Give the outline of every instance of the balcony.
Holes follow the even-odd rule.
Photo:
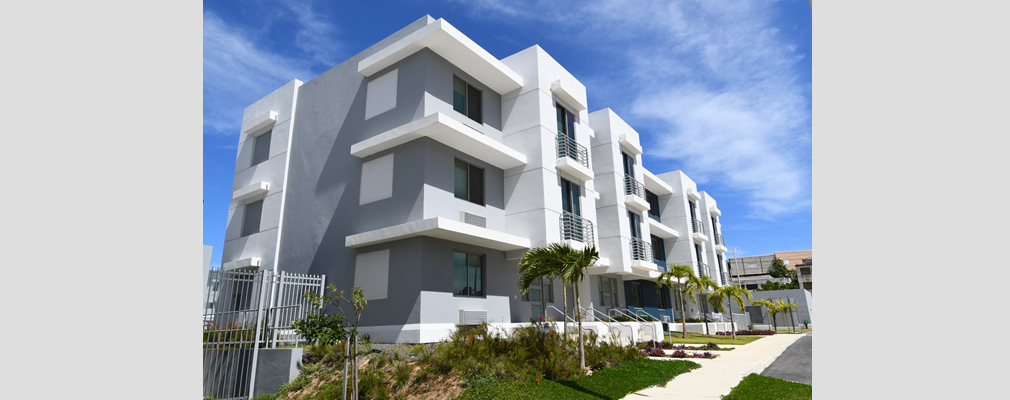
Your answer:
[[[654,260],[652,250],[651,244],[637,238],[631,238],[630,240],[631,256],[632,260],[636,260],[652,262]]]
[[[351,154],[361,159],[395,147],[419,138],[426,137],[484,161],[496,167],[504,170],[526,164],[526,156],[502,143],[486,137],[480,132],[468,126],[451,116],[438,112],[405,124],[351,145]]]
[[[703,243],[708,241],[708,237],[704,233],[704,223],[700,220],[696,219],[692,219],[692,226],[693,232],[692,237],[695,241],[699,243]]]
[[[707,264],[700,262],[698,262],[698,277],[707,276],[711,277]]]
[[[645,219],[649,225],[651,233],[655,235],[664,239],[672,239],[679,238],[679,232],[672,228],[663,224],[659,221],[653,218]]]
[[[714,233],[715,250],[719,253],[724,253],[728,251],[728,250],[725,244],[723,236],[719,233]]]
[[[580,242],[584,244],[594,244],[594,234],[592,222],[573,213],[565,211],[560,214],[561,237],[563,241],[571,241]]]
[[[646,199],[646,192],[644,184],[633,177],[626,175],[624,179],[625,195],[626,193],[625,201],[626,205],[640,212],[647,211],[651,208]]]
[[[427,219],[414,221],[379,229],[346,236],[345,241],[345,247],[357,248],[421,236],[430,237],[503,251],[525,250],[530,248],[530,240],[525,238],[441,217],[435,217]]]
[[[589,154],[587,148],[579,144],[573,139],[562,133],[558,133],[557,138],[557,168],[584,182],[594,179],[594,175],[590,165]]]

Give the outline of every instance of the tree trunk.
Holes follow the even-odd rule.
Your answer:
[[[735,326],[732,309],[732,299],[729,299],[729,307],[730,311],[731,325],[730,327],[732,332],[732,336],[733,340],[736,340],[735,327]]]
[[[564,312],[563,321],[562,319],[563,325],[564,339],[563,344],[567,350],[567,342],[569,339],[567,320],[567,285],[562,280],[563,296],[563,304]]]
[[[686,323],[686,309],[684,305],[684,298],[680,283],[678,280],[678,291],[681,307],[682,314],[683,338],[685,339],[687,338]]]
[[[579,317],[578,318],[579,347],[580,364],[581,374],[585,376],[586,370],[584,352],[584,343],[582,325],[582,317],[581,302],[579,294],[578,283],[573,285],[577,304]]]

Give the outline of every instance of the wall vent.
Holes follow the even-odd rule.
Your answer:
[[[661,322],[666,323],[670,323],[670,317],[666,315],[662,315],[664,316],[661,316]]]
[[[486,228],[486,217],[462,211],[461,214],[461,222],[483,228]]]
[[[459,309],[459,325],[475,325],[479,324],[483,322],[487,322],[487,310],[465,310]]]

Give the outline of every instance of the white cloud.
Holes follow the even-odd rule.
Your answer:
[[[630,108],[622,107],[623,117],[645,136],[647,154],[676,163],[698,182],[712,182],[727,190],[748,192],[753,217],[770,218],[810,209],[810,117],[806,83],[798,82],[794,64],[806,55],[796,53],[796,47],[776,29],[771,3],[744,1],[719,1],[627,2],[600,0],[563,4],[556,2],[500,2],[485,0],[473,4],[473,15],[478,18],[503,13],[520,21],[535,21],[553,24],[562,39],[585,46],[597,58],[590,62],[606,62],[598,76],[583,77],[586,82],[612,81],[600,87],[594,86],[595,97],[612,103],[630,104]]]
[[[258,45],[253,34],[226,22],[212,12],[204,12],[204,119],[205,133],[237,134],[244,108],[293,79],[307,79],[316,75],[303,60],[287,58]]]

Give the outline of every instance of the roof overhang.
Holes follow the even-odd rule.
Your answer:
[[[674,193],[672,187],[661,180],[655,175],[649,171],[643,168],[641,168],[644,180],[644,184],[648,190],[657,195],[670,195]]]
[[[651,218],[647,218],[650,229],[650,233],[664,239],[672,239],[679,238],[679,232],[672,228],[665,225],[658,221],[657,221],[650,217]]]
[[[351,146],[351,154],[358,157],[363,158],[422,137],[427,137],[482,160],[504,170],[526,164],[526,156],[502,143],[489,138],[480,132],[449,116],[439,112],[397,127],[357,143]]]
[[[406,223],[347,236],[345,242],[346,247],[356,248],[415,237],[424,236],[489,248],[502,251],[510,251],[530,248],[530,240],[525,238],[440,217],[435,217]]]
[[[438,20],[410,34],[362,60],[358,64],[358,71],[366,76],[370,76],[424,48],[428,48],[500,94],[504,94],[523,87],[523,78],[443,19]]]

